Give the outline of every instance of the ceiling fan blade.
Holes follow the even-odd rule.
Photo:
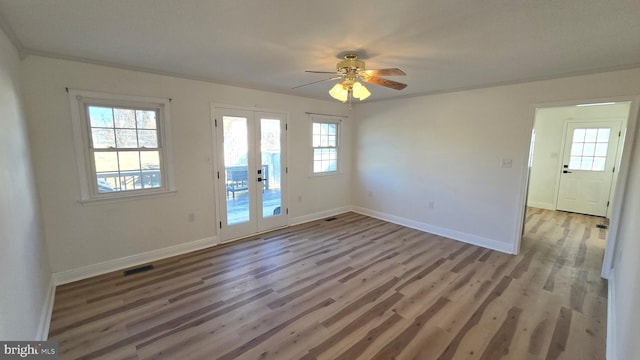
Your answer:
[[[360,71],[360,73],[363,73],[369,76],[402,76],[406,75],[406,73],[400,69],[396,68],[387,68],[385,69],[377,69]]]
[[[406,88],[406,84],[386,79],[374,76],[364,76],[360,78],[363,81],[369,83],[386,87],[398,90],[402,90],[402,89]]]
[[[312,73],[316,73],[331,74],[335,74],[338,72],[334,71],[313,71],[307,70],[304,72]]]
[[[334,80],[340,79],[343,77],[341,76],[335,76],[333,77],[324,79],[312,82],[297,86],[291,88],[291,89],[295,89],[306,86],[322,82]]]

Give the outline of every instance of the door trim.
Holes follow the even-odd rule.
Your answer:
[[[616,250],[616,245],[620,218],[627,181],[630,163],[640,106],[640,95],[624,96],[600,98],[591,98],[576,100],[535,103],[530,105],[529,113],[528,140],[526,144],[527,150],[531,144],[532,136],[535,123],[536,108],[567,106],[573,106],[585,103],[612,102],[630,102],[630,106],[626,129],[626,134],[623,145],[624,150],[621,157],[619,173],[615,186],[614,201],[612,205],[610,223],[601,276],[608,279],[613,264],[613,260]],[[524,180],[520,189],[519,204],[520,213],[516,214],[516,220],[514,254],[518,254],[521,246],[527,202],[526,196],[529,185],[529,176],[530,170],[529,166],[524,166],[521,175]],[[523,163],[528,165],[529,151],[524,151]]]
[[[633,150],[633,145],[635,138],[637,122],[640,104],[640,96],[635,96],[631,101],[628,119],[626,129],[623,129],[624,139],[623,149],[618,176],[616,181],[612,207],[607,242],[605,250],[601,275],[603,278],[608,279],[613,266],[614,255],[617,250],[617,241],[620,218],[628,177],[628,171],[630,164],[630,156]]]

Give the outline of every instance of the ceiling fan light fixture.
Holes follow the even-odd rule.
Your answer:
[[[343,83],[338,83],[333,86],[329,92],[329,93],[333,98],[342,102],[346,102],[348,99],[349,92],[347,88],[345,87]]]
[[[356,81],[353,85],[352,89],[354,97],[359,99],[360,101],[364,100],[370,96],[371,94],[369,90],[363,85],[359,82]]]
[[[336,72],[328,71],[316,71],[306,70],[306,72],[313,73],[333,74],[333,76],[325,79],[312,82],[294,87],[293,89],[326,81],[331,81],[340,79],[341,82],[334,85],[329,91],[330,96],[339,101],[344,102],[349,102],[349,109],[354,98],[362,101],[368,98],[371,94],[369,90],[361,83],[358,80],[371,84],[377,85],[397,90],[401,90],[407,87],[407,84],[402,83],[386,79],[379,76],[403,76],[407,73],[397,68],[386,68],[382,69],[366,70],[364,61],[358,59],[357,54],[353,53],[345,54],[344,59],[336,64]]]

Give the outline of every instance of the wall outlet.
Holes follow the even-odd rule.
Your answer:
[[[512,159],[501,159],[501,168],[511,168],[512,166]]]
[[[434,209],[435,207],[435,203],[434,201],[430,201],[428,202],[428,206],[430,209]]]
[[[195,220],[195,214],[193,213],[189,213],[187,219],[188,217],[188,222],[194,222]]]

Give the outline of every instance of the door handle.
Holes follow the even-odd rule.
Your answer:
[[[572,171],[564,170],[563,169],[563,173],[572,173]]]

